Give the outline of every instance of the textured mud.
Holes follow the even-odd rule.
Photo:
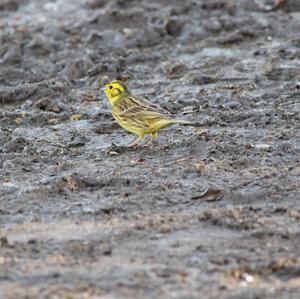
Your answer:
[[[0,2],[0,226],[0,298],[7,298],[296,298],[300,298],[300,203],[299,199],[300,153],[299,133],[300,115],[300,2],[289,0],[272,10],[272,0],[263,7],[264,1],[127,1],[75,0],[37,1],[5,0]],[[125,78],[135,94],[142,94],[165,107],[177,116],[197,122],[201,127],[174,127],[161,132],[155,145],[150,148],[129,149],[125,146],[135,138],[119,128],[112,119],[107,102],[98,85],[117,77]]]

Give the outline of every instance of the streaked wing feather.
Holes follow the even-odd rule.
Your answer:
[[[143,106],[146,106],[155,111],[163,114],[170,115],[170,112],[160,106],[161,105],[155,104],[143,98],[138,98],[138,99]]]
[[[153,118],[158,118],[163,117],[161,118],[166,118],[170,117],[170,113],[169,112],[158,105],[152,103],[142,98],[131,97],[127,98],[132,102],[132,107],[127,108],[127,109],[122,111],[121,115],[135,115],[136,117]]]

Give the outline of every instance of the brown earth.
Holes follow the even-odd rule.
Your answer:
[[[67,1],[1,0],[0,5],[0,223],[0,298],[205,298],[264,299],[269,298],[300,299],[300,162],[300,30],[300,0],[288,0],[272,10],[261,1],[211,1],[81,0]],[[100,85],[117,77],[126,78],[134,93],[147,96],[179,117],[197,122],[201,127],[172,127],[161,132],[155,146],[132,149],[125,146],[135,138],[115,125]]]

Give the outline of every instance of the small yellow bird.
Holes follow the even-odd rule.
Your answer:
[[[121,127],[130,132],[137,134],[138,138],[131,144],[128,146],[135,146],[144,140],[144,136],[151,133],[151,137],[146,146],[150,145],[152,143],[153,139],[157,137],[157,131],[174,124],[194,125],[192,123],[184,120],[174,119],[171,116],[169,112],[158,105],[152,103],[142,98],[134,96],[123,82],[115,80],[105,85],[104,91],[112,107],[112,114]]]

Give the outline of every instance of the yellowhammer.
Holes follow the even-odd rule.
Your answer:
[[[146,145],[147,146],[152,143],[153,139],[157,137],[157,131],[174,124],[178,124],[193,125],[189,122],[184,120],[173,119],[168,111],[159,106],[139,97],[132,95],[125,84],[120,81],[113,81],[105,85],[104,91],[108,99],[112,106],[112,112],[113,116],[123,129],[138,135],[138,139],[133,142],[130,146],[138,145],[144,139],[144,135],[151,134],[151,137],[149,141]]]

